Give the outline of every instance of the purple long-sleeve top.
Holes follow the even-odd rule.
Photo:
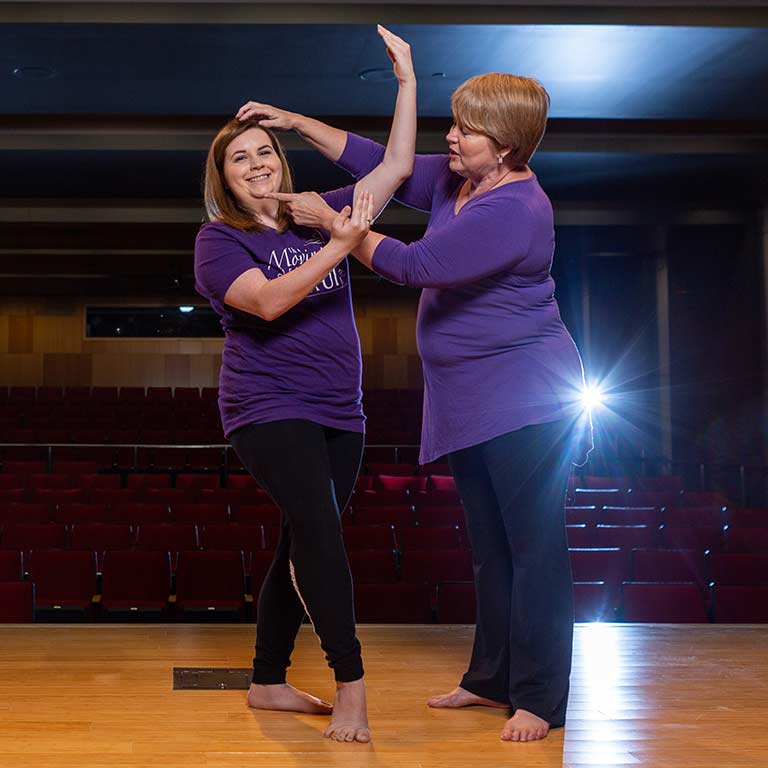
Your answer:
[[[561,320],[550,272],[555,244],[552,205],[534,176],[490,190],[467,201],[458,214],[454,212],[458,191],[465,179],[449,170],[448,156],[417,156],[411,178],[396,192],[395,199],[411,207],[431,213],[424,238],[408,245],[387,236],[374,250],[373,269],[393,282],[422,288],[417,317],[417,345],[423,364],[425,391],[420,461],[425,464],[451,452],[470,447],[523,427],[568,418],[577,419],[581,412],[580,397],[584,383],[582,362],[574,342]],[[350,133],[339,165],[359,179],[380,162],[385,150],[381,145]]]

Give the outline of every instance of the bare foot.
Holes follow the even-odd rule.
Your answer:
[[[288,684],[281,684],[263,685],[251,684],[247,697],[247,703],[250,708],[299,712],[309,714],[330,715],[333,709],[331,704],[296,688]]]
[[[517,709],[514,714],[506,723],[501,732],[501,739],[507,741],[531,741],[543,739],[547,736],[550,726],[546,721],[531,713],[525,710]]]
[[[371,736],[367,716],[366,696],[363,678],[355,681],[346,683],[337,682],[337,689],[330,726],[324,731],[324,736],[337,741],[350,742],[370,742]]]
[[[460,687],[458,687],[447,694],[435,696],[428,700],[428,706],[435,708],[457,708],[469,706],[485,706],[497,708],[509,708],[509,704],[495,701],[478,696]]]

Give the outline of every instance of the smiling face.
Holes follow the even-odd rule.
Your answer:
[[[283,172],[281,160],[268,134],[260,128],[254,126],[237,136],[227,145],[223,168],[224,178],[227,186],[241,207],[247,210],[253,210],[261,206],[263,193],[281,191]]]
[[[498,159],[499,151],[492,140],[485,134],[474,132],[454,122],[446,136],[449,148],[449,166],[452,171],[474,182],[481,180],[498,168],[499,164]]]

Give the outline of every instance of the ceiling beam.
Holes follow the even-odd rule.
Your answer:
[[[746,27],[768,27],[768,10],[762,0],[640,0],[486,0],[477,4],[460,0],[420,0],[413,2],[398,0],[323,0],[312,2],[241,0],[222,2],[199,0],[182,0],[175,2],[10,2],[0,4],[0,23],[203,24],[428,24],[597,24]]]
[[[228,117],[180,117],[176,119],[144,117],[52,116],[44,121],[26,116],[4,116],[0,122],[0,151],[207,151],[213,136]],[[768,122],[732,123],[702,121],[606,120],[551,119],[539,151],[545,153],[609,153],[694,154],[768,154]],[[425,153],[445,152],[445,134],[451,117],[420,119],[417,151]],[[389,119],[321,116],[334,125],[385,143],[388,135]],[[294,132],[280,135],[286,149],[293,152],[312,151]]]

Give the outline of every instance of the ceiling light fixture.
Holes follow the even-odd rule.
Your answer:
[[[45,80],[54,78],[58,74],[54,68],[43,65],[25,65],[13,68],[13,76],[18,79],[25,80]]]

